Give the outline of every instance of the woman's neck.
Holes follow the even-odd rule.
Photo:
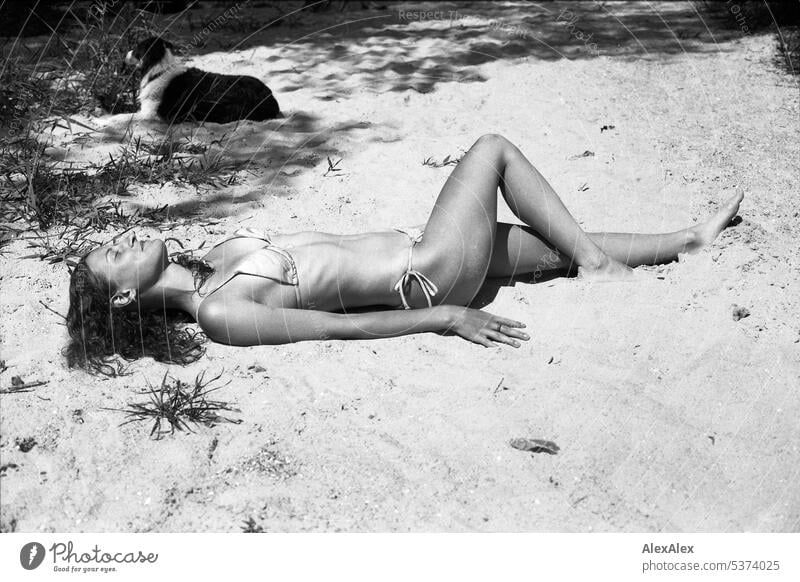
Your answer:
[[[139,301],[141,308],[146,310],[165,309],[179,309],[188,313],[194,313],[194,302],[195,286],[194,277],[191,271],[185,267],[171,262],[164,271],[157,283],[140,295]]]

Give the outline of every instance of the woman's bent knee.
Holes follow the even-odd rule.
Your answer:
[[[481,135],[476,141],[475,145],[483,144],[487,145],[500,146],[504,147],[510,143],[505,137],[499,134],[491,133]]]
[[[483,134],[473,145],[469,151],[480,152],[479,157],[485,160],[492,160],[496,163],[504,164],[509,153],[513,148],[513,144],[500,134]]]

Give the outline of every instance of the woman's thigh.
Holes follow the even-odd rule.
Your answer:
[[[490,263],[497,225],[497,193],[504,166],[504,154],[507,142],[501,136],[482,136],[470,149],[449,177],[439,195],[426,225],[423,240],[414,249],[414,267],[432,279],[439,289],[434,302],[467,305],[479,290],[485,279]],[[425,305],[425,299],[415,284],[411,296],[414,307]]]
[[[570,267],[571,261],[561,253],[531,226],[505,223],[498,223],[491,259],[487,277],[512,277],[527,273],[540,273],[555,269],[565,269]]]

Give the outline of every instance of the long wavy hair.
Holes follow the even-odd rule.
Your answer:
[[[64,351],[68,366],[81,368],[92,373],[114,376],[124,373],[125,363],[144,357],[151,357],[157,361],[184,365],[197,361],[205,352],[203,345],[206,339],[202,333],[186,326],[193,320],[178,310],[142,311],[138,309],[121,309],[113,307],[111,301],[112,293],[108,283],[91,271],[86,262],[88,254],[83,256],[71,273],[69,293],[70,302],[66,323],[70,340]],[[181,253],[169,258],[171,262],[187,268],[193,273],[195,288],[199,289],[214,271],[208,263],[187,253]]]

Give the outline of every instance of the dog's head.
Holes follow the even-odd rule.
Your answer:
[[[175,46],[159,37],[151,37],[142,41],[132,50],[128,52],[125,58],[125,63],[138,68],[145,74],[156,65],[160,63],[165,64],[169,63],[174,57],[173,50]]]

